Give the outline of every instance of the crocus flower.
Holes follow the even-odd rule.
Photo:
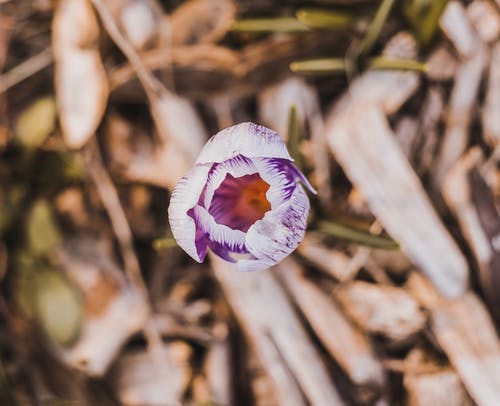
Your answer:
[[[277,133],[265,127],[250,123],[242,123],[223,130],[212,137],[203,148],[193,168],[179,181],[172,194],[168,213],[172,232],[179,245],[197,262],[203,262],[209,248],[218,256],[230,262],[236,262],[237,270],[248,271],[265,269],[277,263],[287,256],[298,246],[304,235],[310,206],[308,198],[300,182],[304,183],[311,192],[316,193],[305,176],[295,167],[284,143]]]

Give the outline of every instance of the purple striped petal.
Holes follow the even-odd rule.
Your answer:
[[[235,177],[239,177],[256,173],[257,169],[251,160],[240,155],[219,164],[214,164],[210,172],[207,180],[207,184],[203,201],[204,207],[209,208],[214,194],[225,179],[228,173]]]
[[[281,206],[266,213],[263,219],[256,222],[246,233],[246,246],[248,250],[256,259],[257,263],[252,263],[252,261],[239,261],[237,268],[243,271],[259,269],[262,267],[274,265],[290,254],[300,243],[305,233],[307,218],[310,208],[309,201],[306,194],[301,185],[297,185],[295,190],[289,200]]]
[[[263,180],[269,184],[270,188],[266,195],[273,209],[278,207],[290,199],[295,190],[296,186],[299,181],[303,182],[312,193],[316,194],[315,190],[310,184],[305,177],[290,161],[276,158],[253,158],[252,160]]]
[[[275,132],[265,127],[257,125],[253,123],[247,122],[230,127],[219,132],[210,139],[202,150],[198,158],[197,163],[221,163],[238,155],[242,155],[249,158],[258,157],[281,158],[293,161],[285,145],[279,135]]]
[[[168,210],[168,214],[171,228],[173,235],[179,245],[194,259],[199,262],[202,262],[206,253],[206,249],[199,251],[196,242],[201,238],[197,230],[194,220],[186,213],[195,206],[203,193],[211,166],[212,165],[196,165],[179,181],[172,194]]]
[[[214,219],[208,211],[202,206],[197,205],[188,213],[194,218],[197,228],[206,237],[198,242],[200,251],[206,250],[206,246],[208,246],[221,257],[231,262],[236,261],[229,255],[233,253],[243,254],[248,253],[245,243],[245,233],[239,230],[235,230],[225,225],[216,223]]]

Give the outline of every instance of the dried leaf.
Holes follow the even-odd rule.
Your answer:
[[[52,251],[58,246],[61,240],[60,234],[54,219],[48,202],[44,200],[38,200],[33,205],[28,216],[27,229],[28,246],[31,254],[37,256],[49,254]]]
[[[35,296],[35,305],[34,312],[37,319],[49,337],[61,345],[68,345],[73,343],[78,336],[81,330],[82,308],[79,296],[74,286],[57,271],[51,269],[37,274],[34,294]]]
[[[53,131],[55,127],[56,115],[56,108],[54,99],[51,97],[45,97],[36,101],[23,111],[17,120],[15,128],[15,135],[17,140],[26,148],[35,148],[43,144],[45,140]]]
[[[57,269],[50,267],[26,253],[20,253],[17,259],[17,276],[15,288],[16,301],[26,316],[35,320],[49,337],[56,343],[64,346],[73,344],[81,331],[82,313],[82,306],[79,293],[73,285]]]
[[[171,24],[172,40],[174,46],[215,42],[222,38],[232,25],[236,10],[232,0],[191,0],[185,2],[172,13],[170,20]]]

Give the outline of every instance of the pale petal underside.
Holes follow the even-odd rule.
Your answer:
[[[202,150],[197,160],[197,164],[223,162],[238,155],[242,155],[249,158],[258,157],[281,158],[293,161],[285,145],[279,135],[275,132],[265,127],[257,125],[253,123],[247,122],[230,127],[219,132],[210,139]]]
[[[249,251],[258,261],[258,263],[252,263],[252,261],[240,261],[237,267],[241,271],[260,269],[276,264],[291,253],[300,243],[305,233],[307,218],[310,206],[308,198],[304,190],[301,185],[297,185],[289,201],[275,210],[272,210],[266,213],[263,219],[259,220],[247,231],[246,238],[246,246]]]
[[[195,242],[196,230],[194,219],[187,214],[188,210],[192,209],[198,202],[200,196],[206,184],[211,165],[196,165],[193,169],[186,174],[179,182],[173,192],[170,201],[168,212],[171,229],[174,237],[179,245],[194,259],[199,262],[203,260],[198,253]]]

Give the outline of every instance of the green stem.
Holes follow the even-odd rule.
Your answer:
[[[289,110],[288,123],[288,131],[287,146],[290,153],[295,162],[295,164],[300,171],[302,169],[300,153],[299,147],[300,143],[301,132],[300,123],[298,118],[296,106],[292,105]]]
[[[339,223],[326,221],[319,221],[317,231],[318,231],[343,240],[376,248],[389,249],[398,249],[399,247],[398,243],[387,237],[376,235],[364,230],[359,229],[344,225]]]
[[[358,55],[362,56],[368,54],[372,49],[379,36],[382,29],[389,15],[395,0],[382,0],[378,9],[366,32],[365,36],[362,41],[359,47],[358,51]]]
[[[242,19],[234,22],[231,28],[232,31],[243,32],[302,32],[311,30],[308,27],[294,17],[279,17],[275,18]]]
[[[347,67],[345,59],[335,58],[323,58],[321,59],[315,59],[300,61],[295,61],[290,64],[290,68],[293,72],[304,73],[318,73],[341,72],[345,72]],[[387,70],[404,70],[422,72],[426,72],[426,64],[415,60],[407,59],[401,59],[381,57],[377,57],[368,59],[367,67],[370,69]]]
[[[153,247],[156,251],[160,251],[175,247],[177,246],[177,243],[174,237],[163,237],[162,238],[158,238],[153,241]]]
[[[318,29],[339,30],[343,30],[352,28],[357,24],[358,20],[354,15],[348,13],[335,11],[303,8],[305,9],[299,9],[296,13],[297,20],[309,27]]]

